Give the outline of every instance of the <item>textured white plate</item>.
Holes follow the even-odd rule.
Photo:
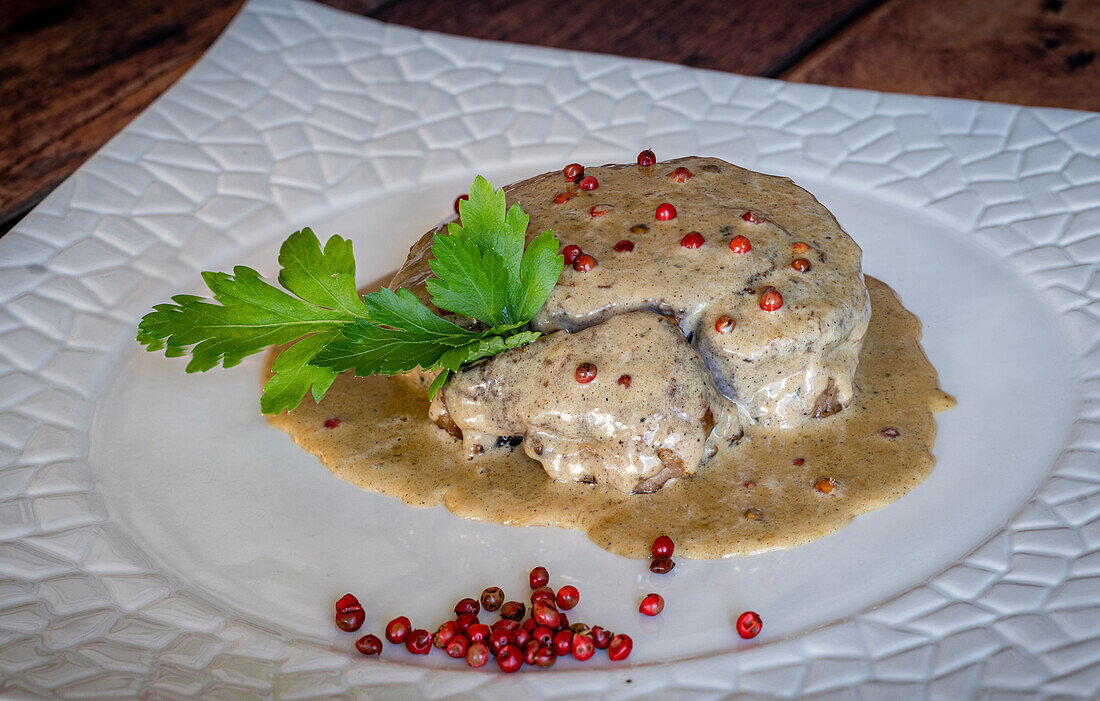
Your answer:
[[[1100,115],[889,95],[778,83],[638,61],[478,42],[387,26],[303,3],[254,0],[189,75],[75,174],[0,243],[0,691],[61,696],[322,696],[358,689],[391,696],[618,697],[681,693],[898,698],[1037,695],[1088,698],[1100,687],[1100,319],[1094,275],[1100,254]],[[178,291],[201,292],[197,272],[243,262],[270,273],[279,241],[301,224],[354,239],[363,282],[394,268],[410,241],[440,217],[476,171],[504,182],[573,161],[627,161],[646,145],[664,159],[698,152],[791,177],[815,192],[865,248],[865,270],[891,283],[925,323],[925,347],[960,406],[940,417],[939,464],[929,481],[902,500],[809,547],[749,558],[681,564],[671,576],[652,579],[643,563],[610,556],[576,533],[478,524],[362,492],[334,478],[258,415],[257,365],[185,377],[181,363],[142,353],[132,339],[137,318],[151,305]],[[402,612],[424,626],[439,622],[453,599],[493,583],[520,593],[524,570],[546,563],[556,584],[575,582],[584,594],[574,618],[632,633],[636,652],[625,665],[599,662],[507,677],[389,648],[381,661],[362,659],[330,624],[332,600],[349,589],[364,597],[370,631]],[[765,632],[749,644],[734,637],[730,620],[747,607],[764,615]],[[665,593],[670,605],[659,619],[639,621],[635,601],[649,589]]]

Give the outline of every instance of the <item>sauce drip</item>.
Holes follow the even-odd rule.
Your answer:
[[[873,312],[854,381],[858,389],[852,403],[842,411],[797,429],[751,426],[739,444],[721,450],[694,475],[669,484],[657,493],[629,496],[601,486],[551,481],[538,463],[526,456],[521,447],[494,447],[477,456],[467,456],[461,444],[428,420],[426,389],[406,378],[340,376],[320,404],[307,401],[293,411],[268,418],[339,477],[364,489],[396,497],[413,506],[428,507],[442,503],[457,516],[519,526],[553,526],[585,530],[594,542],[613,553],[636,558],[647,557],[654,537],[666,533],[677,543],[677,556],[704,559],[750,554],[808,543],[844,527],[853,517],[892,503],[921,483],[933,470],[934,413],[950,408],[956,401],[938,388],[938,375],[919,346],[920,324],[884,282],[866,277]],[[325,422],[337,416],[342,420],[336,428],[325,428]],[[831,479],[830,494],[814,486]]]

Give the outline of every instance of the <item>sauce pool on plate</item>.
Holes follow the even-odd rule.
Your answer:
[[[736,444],[724,446],[693,475],[672,482],[654,494],[628,495],[602,485],[551,481],[539,463],[508,442],[475,456],[427,418],[427,389],[407,377],[356,377],[344,372],[319,404],[307,401],[291,412],[269,417],[269,421],[318,458],[337,476],[363,488],[421,507],[443,504],[457,516],[519,526],[551,526],[583,530],[602,548],[629,557],[647,557],[654,537],[666,533],[677,543],[677,555],[693,558],[718,558],[790,547],[816,540],[843,527],[858,515],[892,503],[921,483],[934,467],[935,413],[952,407],[956,402],[939,388],[937,374],[919,346],[920,324],[885,283],[866,277],[873,311],[856,370],[854,399],[843,410],[796,429],[756,425]]]

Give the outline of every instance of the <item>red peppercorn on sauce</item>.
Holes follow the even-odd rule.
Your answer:
[[[656,535],[669,535],[679,557],[712,558],[787,547],[815,540],[846,525],[853,517],[893,502],[920,483],[933,469],[934,413],[954,405],[919,346],[920,324],[884,283],[862,276],[859,248],[812,196],[786,179],[757,174],[712,158],[687,158],[648,166],[585,167],[585,174],[599,179],[599,200],[615,205],[604,217],[590,217],[592,191],[579,190],[567,203],[553,202],[563,185],[561,170],[505,188],[509,204],[519,202],[531,217],[530,236],[552,227],[560,240],[599,260],[599,265],[581,273],[567,265],[547,304],[532,322],[543,337],[452,376],[428,408],[426,375],[357,378],[343,373],[319,405],[309,402],[270,420],[345,480],[418,506],[446,505],[456,515],[514,525],[547,525],[584,530],[600,546],[625,556],[646,557]],[[423,298],[431,236],[418,242],[390,287],[405,286]],[[663,202],[676,206],[676,219],[655,220],[652,212]],[[749,253],[735,253],[728,244],[737,235],[752,241]],[[690,232],[701,232],[706,244],[692,249],[680,243]],[[628,234],[636,248],[627,256],[614,249]],[[682,182],[667,176],[681,166],[693,174]],[[764,306],[761,296],[771,288],[782,295]],[[791,266],[797,257],[813,262],[804,272]],[[343,419],[336,428],[324,428],[333,415]],[[814,487],[828,477],[831,491]]]

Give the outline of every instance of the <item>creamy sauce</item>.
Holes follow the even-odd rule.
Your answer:
[[[715,558],[789,547],[812,541],[838,530],[856,516],[892,503],[922,482],[933,469],[934,413],[954,406],[954,400],[939,389],[937,374],[919,347],[920,324],[882,281],[866,278],[873,311],[855,375],[856,396],[844,410],[797,429],[757,426],[735,445],[723,447],[693,475],[674,481],[655,494],[626,495],[605,486],[551,481],[542,468],[519,447],[492,447],[473,457],[456,440],[428,420],[426,389],[409,378],[340,376],[319,405],[307,401],[290,413],[269,417],[272,424],[291,435],[300,446],[319,457],[335,475],[368,490],[396,497],[413,506],[428,507],[443,504],[457,516],[519,526],[553,526],[583,530],[601,547],[627,557],[645,557],[655,535],[668,534],[676,543],[678,557]],[[831,494],[816,490],[815,484],[830,477],[836,483]],[[336,428],[324,428],[330,418],[341,419]],[[888,427],[899,432],[894,439],[883,434]]]
[[[477,454],[496,444],[499,436],[521,438],[525,452],[541,464],[551,479],[612,486],[623,493],[654,492],[670,480],[691,473],[724,442],[737,441],[743,433],[737,407],[716,392],[711,373],[674,323],[656,312],[640,311],[617,314],[602,323],[574,333],[556,332],[457,373],[436,396],[429,415],[446,428],[449,422],[437,420],[444,409],[468,449]],[[576,370],[583,362],[592,369],[593,377],[585,384],[576,380]]]
[[[845,406],[853,397],[852,382],[870,311],[860,265],[861,249],[813,195],[786,178],[750,171],[716,158],[686,157],[644,167],[629,163],[585,168],[600,184],[595,190],[581,190],[556,170],[504,187],[508,205],[519,204],[530,217],[527,239],[551,228],[563,244],[577,245],[599,262],[583,273],[568,265],[531,327],[539,331],[576,331],[596,326],[617,314],[640,310],[659,311],[673,316],[713,375],[717,388],[755,421],[794,428],[812,422],[827,394]],[[424,299],[433,230],[412,247],[407,261],[389,285],[407,287]],[[784,304],[777,311],[761,311],[760,298],[769,286],[781,292]],[[654,212],[662,202],[674,205],[678,213],[672,220],[658,221]],[[736,236],[747,237],[752,250],[733,253],[729,246]],[[703,243],[691,249],[680,243],[688,233],[702,238]],[[721,316],[736,324],[726,333],[715,326]],[[800,258],[808,267],[802,272],[791,265]]]

